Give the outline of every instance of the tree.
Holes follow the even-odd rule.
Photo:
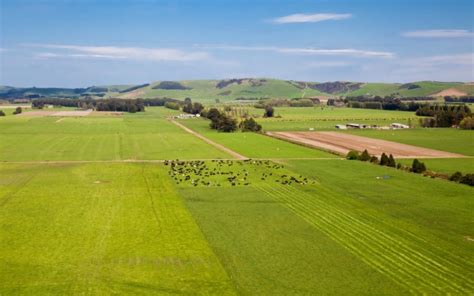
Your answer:
[[[192,104],[192,102],[191,98],[187,97],[186,97],[184,101],[184,103],[185,105]]]
[[[206,117],[212,121],[213,121],[220,116],[220,114],[219,110],[215,108],[211,108],[207,113],[207,116]]]
[[[223,115],[219,118],[218,123],[218,130],[224,132],[233,132],[237,130],[237,121],[229,116]]]
[[[361,161],[369,161],[371,158],[370,154],[368,152],[366,148],[360,155],[358,159]]]
[[[204,108],[204,107],[201,103],[197,102],[196,101],[193,105],[192,110],[192,114],[200,114],[201,112]]]
[[[5,116],[5,114],[1,109],[0,111],[0,117],[3,116]]]
[[[466,117],[460,122],[459,127],[462,129],[470,129],[470,130],[474,129],[474,117],[472,116],[468,116],[470,117]]]
[[[14,115],[19,114],[23,113],[22,112],[22,107],[17,107],[15,111],[13,113]]]
[[[351,160],[355,160],[359,159],[359,153],[357,151],[353,150],[349,151],[346,157],[346,159]]]
[[[469,185],[470,186],[474,186],[474,174],[467,174],[465,175],[461,178],[459,182],[463,184]]]
[[[387,166],[392,167],[396,167],[396,162],[392,154],[390,154],[388,161],[388,162]]]
[[[449,178],[450,181],[459,182],[461,179],[463,177],[461,172],[457,171],[458,172],[453,173]]]
[[[370,161],[372,163],[378,164],[379,161],[377,157],[375,156],[371,156]]]
[[[274,108],[272,106],[268,105],[265,108],[264,118],[265,117],[273,117],[274,115]]]
[[[380,160],[380,163],[379,164],[383,166],[387,166],[389,162],[389,159],[385,153],[382,153]]]
[[[262,127],[261,125],[256,122],[253,118],[249,118],[242,121],[239,125],[240,129],[244,132],[250,131],[251,132],[257,132],[261,131]]]
[[[418,159],[414,159],[412,165],[411,171],[415,173],[424,173],[422,172],[426,171],[426,167],[425,167],[424,163],[420,162]]]
[[[178,103],[174,102],[166,102],[164,106],[169,109],[175,110],[179,110],[180,107]]]

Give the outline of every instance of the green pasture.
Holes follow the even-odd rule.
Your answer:
[[[294,131],[321,130],[335,130],[336,124],[358,123],[363,124],[383,126],[388,126],[394,122],[416,126],[418,125],[420,117],[415,116],[414,112],[366,109],[342,108],[322,106],[310,107],[275,107],[275,117],[271,118],[263,118],[264,110],[248,106],[233,106],[231,111],[225,112],[229,115],[239,118],[245,115],[254,117],[263,127],[264,131]]]
[[[474,289],[472,255],[474,250],[469,238],[474,235],[471,213],[474,208],[474,201],[465,198],[473,194],[472,188],[441,180],[435,180],[393,169],[360,162],[333,159],[335,160],[300,160],[288,161],[285,169],[317,181],[314,185],[283,185],[265,180],[247,186],[203,187],[191,188],[185,185],[178,185],[181,194],[204,234],[241,294],[336,294],[379,295],[468,293]]]
[[[0,295],[77,295],[82,294],[99,295],[122,294],[211,294],[219,295],[234,294],[233,286],[225,271],[179,196],[162,166],[142,164],[93,164],[39,165],[0,164],[0,235],[2,242],[0,250]]]
[[[415,128],[417,129],[395,130],[353,130],[343,131],[345,132],[357,135],[381,139],[417,146],[440,150],[450,152],[457,153],[470,156],[474,156],[474,133],[470,130],[464,130],[449,128]]]
[[[447,159],[422,159],[421,161],[425,164],[427,169],[431,171],[448,174],[452,174],[458,171],[464,174],[470,173],[474,173],[474,158],[449,158]],[[411,159],[400,159],[396,161],[411,167],[413,160]]]
[[[260,134],[247,132],[223,133],[210,129],[209,125],[210,121],[206,119],[191,119],[189,120],[180,120],[181,123],[205,136],[210,139],[231,149],[247,157],[254,158],[333,158],[337,156],[326,152],[297,145],[281,140]]]
[[[156,107],[157,108],[147,108],[147,112],[117,116],[93,116],[68,118],[50,117],[7,116],[0,119],[0,161],[24,161],[89,160],[130,160],[177,159],[228,158],[229,156],[167,121],[165,117],[176,112],[169,109]]]

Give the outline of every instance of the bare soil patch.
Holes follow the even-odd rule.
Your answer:
[[[95,111],[90,114],[92,116],[122,116],[123,114],[123,112],[104,111]]]
[[[90,115],[92,112],[92,110],[87,110],[67,111],[46,111],[41,110],[36,111],[25,112],[16,116],[31,116],[42,117],[46,116],[61,117],[81,117]]]
[[[390,154],[397,158],[460,158],[465,156],[458,154],[420,147],[383,140],[335,132],[267,132],[267,135],[312,147],[334,152],[345,156],[351,150],[362,151],[367,149],[370,154],[379,156],[383,153]]]
[[[449,96],[465,96],[468,94],[464,92],[456,89],[454,88],[450,88],[439,92],[432,95],[430,96],[434,97]]]

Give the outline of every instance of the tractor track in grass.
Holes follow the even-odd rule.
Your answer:
[[[280,186],[276,189],[266,185],[259,185],[258,189],[268,194],[285,205],[306,221],[332,238],[369,265],[380,272],[391,278],[415,294],[421,294],[425,293],[432,294],[446,293],[467,294],[474,290],[474,283],[469,277],[464,275],[466,271],[459,264],[460,259],[447,253],[441,256],[430,251],[433,246],[425,246],[416,240],[410,241],[395,233],[385,230],[379,229],[374,225],[369,224],[370,219],[352,216],[337,206],[325,203],[304,192],[291,188]]]
[[[222,145],[215,142],[195,131],[172,119],[169,119],[170,123],[171,122],[185,131],[199,138],[205,142],[228,154],[239,160],[245,160],[249,159],[249,158],[238,153]]]

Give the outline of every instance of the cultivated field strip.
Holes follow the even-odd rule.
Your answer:
[[[440,254],[430,251],[431,245],[403,236],[389,228],[381,227],[382,223],[371,223],[371,219],[362,215],[354,215],[339,206],[325,202],[309,194],[288,186],[272,187],[268,185],[261,185],[257,187],[284,204],[309,223],[342,245],[362,260],[380,272],[391,278],[414,294],[468,294],[474,292],[474,282],[469,275],[472,271],[466,271],[466,263],[448,253]],[[327,195],[332,194],[322,189],[321,195]],[[468,265],[470,270],[472,265]]]

